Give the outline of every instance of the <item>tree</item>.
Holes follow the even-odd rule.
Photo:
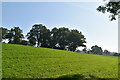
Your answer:
[[[22,33],[22,30],[18,27],[14,27],[13,30],[13,43],[18,44],[19,44],[24,37]]]
[[[108,12],[112,14],[110,15],[111,21],[114,20],[116,20],[116,17],[120,12],[119,8],[120,10],[120,1],[118,0],[109,0],[106,4],[102,5],[97,8],[98,11],[103,13]]]
[[[23,33],[22,35],[22,30],[18,27],[15,27],[11,28],[11,30],[8,30],[8,32],[5,37],[6,40],[7,38],[9,42],[7,43],[19,44],[21,41],[23,37],[24,39]]]
[[[56,27],[51,30],[51,34],[50,38],[51,36],[50,44],[51,48],[56,48],[56,43],[57,45],[59,37],[58,34],[58,29]]]
[[[26,34],[28,41],[29,39],[30,45],[31,45],[33,46],[37,44],[37,47],[47,47],[52,48],[65,50],[68,46],[69,50],[74,51],[75,51],[78,46],[86,46],[82,43],[86,43],[84,36],[85,35],[81,35],[83,34],[77,30],[69,30],[69,29],[64,27],[60,28],[56,28],[56,27],[51,30],[51,31],[41,24],[36,24],[32,26],[32,28],[28,34],[27,32],[27,36]]]
[[[113,56],[120,56],[120,54],[118,53],[113,53]]]
[[[13,28],[10,29],[12,30],[8,30],[8,34],[6,35],[6,39],[8,39],[8,43],[12,43],[13,42],[14,32]]]
[[[68,43],[66,39],[66,37],[69,33],[70,32],[68,28],[62,27],[63,28],[59,28],[58,33],[58,43],[61,49],[64,50],[65,50]]]
[[[28,41],[29,39],[30,44],[35,45],[37,44],[37,48],[38,47],[42,46],[40,47],[46,47],[50,45],[49,42],[50,34],[50,30],[46,28],[46,27],[41,24],[36,24],[32,26],[32,28],[28,34],[27,32],[27,36],[26,34]]]
[[[12,28],[10,29],[12,30],[8,30],[8,32],[6,36],[6,38],[7,38],[9,42],[7,43],[12,43],[16,44],[21,43],[19,42],[23,39],[21,38],[25,38],[24,37],[22,33],[22,30],[18,27],[14,27]]]
[[[67,45],[66,38],[67,34],[70,32],[68,28],[63,27],[58,29],[57,28],[53,28],[51,32],[51,46],[54,48],[65,50]]]
[[[111,53],[107,50],[103,50],[105,51],[103,52],[105,55],[109,55]]]
[[[101,47],[100,47],[96,45],[91,47],[91,51],[93,54],[97,54],[102,55],[103,52]]]
[[[6,39],[6,35],[8,34],[8,29],[6,28],[0,27],[0,35],[1,33],[0,37],[0,39],[1,37],[0,42],[4,39]]]
[[[51,38],[50,37],[51,35],[50,30],[45,27],[44,26],[41,30],[41,34],[42,33],[40,38],[41,46],[42,47],[50,47],[50,42]]]
[[[68,50],[73,51],[75,51],[77,47],[83,46],[81,47],[85,47],[87,46],[83,44],[87,42],[85,41],[86,37],[85,39],[83,34],[82,36],[82,33],[77,30],[71,30],[71,33],[70,31],[66,38],[66,40],[68,44],[67,46]]]

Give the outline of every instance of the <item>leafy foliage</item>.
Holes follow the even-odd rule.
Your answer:
[[[36,24],[32,26],[32,28],[28,34],[27,32],[27,37],[29,41],[32,45],[35,45],[37,42],[37,47],[41,46],[40,45],[40,43],[43,39],[44,34],[45,36],[44,31],[46,31],[46,27],[41,24]]]
[[[111,0],[105,4],[98,7],[97,9],[98,11],[103,13],[107,12],[111,13],[110,17],[112,22],[113,19],[114,20],[116,20],[116,16],[120,13],[120,1],[118,0],[113,1],[115,0],[113,0]]]
[[[6,36],[8,32],[8,29],[6,28],[1,27],[0,29],[2,32],[1,31],[2,35],[2,39],[6,39]]]
[[[77,47],[81,46],[85,47],[86,46],[82,43],[86,43],[84,36],[85,35],[81,35],[83,34],[77,30],[71,30],[71,31],[67,36],[68,45],[68,49],[71,51],[75,51]]]
[[[56,28],[56,27],[51,30],[51,31],[41,24],[35,24],[27,35],[27,37],[31,45],[33,46],[37,44],[37,47],[47,47],[57,49],[65,50],[67,49],[71,51],[75,51],[77,47],[81,46],[84,47],[85,47],[84,43],[86,43],[84,35],[82,35],[82,33],[77,30],[69,30],[69,28],[62,27],[60,28]]]
[[[91,52],[94,54],[98,54],[102,55],[103,51],[101,47],[99,47],[96,45],[91,47]]]
[[[7,30],[6,28],[2,28],[2,39],[8,39],[9,42],[7,43],[11,43],[18,44],[21,42],[22,38],[24,38],[23,33],[22,35],[22,30],[18,27],[14,27],[12,28],[10,29],[12,30]]]

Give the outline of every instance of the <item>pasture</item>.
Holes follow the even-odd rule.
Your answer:
[[[74,52],[62,50],[53,49],[47,48],[26,46],[13,44],[8,44],[2,43],[2,77],[5,78],[56,78],[68,75],[80,75],[85,78],[89,78],[93,77],[98,78],[117,78],[118,76],[118,57],[109,56],[97,55],[81,53]]]

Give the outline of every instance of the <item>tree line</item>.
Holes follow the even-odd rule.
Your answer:
[[[76,51],[82,53],[93,54],[102,55],[115,56],[120,56],[120,53],[115,52],[111,52],[106,49],[104,51],[101,46],[100,48],[98,45],[94,45],[96,46],[92,46],[91,49],[88,49],[86,46],[82,51],[78,50]]]
[[[8,43],[15,44],[19,44],[33,46],[42,47],[51,48],[64,50],[75,51],[77,47],[85,47],[87,46],[83,43],[86,43],[86,39],[84,35],[81,33],[83,32],[81,32],[76,29],[71,29],[71,30],[68,28],[63,27],[59,28],[54,27],[52,30],[49,30],[47,27],[42,24],[36,24],[34,25],[33,25],[31,29],[27,34],[28,35],[25,35],[24,37],[23,32],[19,27],[14,27],[9,30],[6,28],[1,27],[0,29],[2,30],[2,37],[1,41],[6,40],[7,38],[8,42]],[[24,40],[24,38],[27,38],[27,40]]]
[[[41,24],[37,24],[33,25],[29,32],[24,36],[23,33],[22,29],[21,29],[18,27],[14,27],[9,30],[6,28],[1,27],[0,30],[1,32],[2,30],[2,39],[0,39],[1,42],[5,40],[8,40],[8,43],[13,44],[18,44],[32,46],[41,47],[57,49],[64,50],[80,52],[91,54],[104,55],[106,55],[119,56],[120,54],[111,52],[107,50],[102,50],[102,48],[96,45],[91,47],[91,49],[87,49],[87,48],[86,44],[85,46],[86,40],[85,36],[81,32],[76,29],[71,29],[63,27],[59,28],[54,27],[54,28],[50,30],[51,29],[48,29],[45,25]],[[83,50],[81,51],[76,49],[79,47],[83,47]],[[27,38],[27,40],[24,39]]]

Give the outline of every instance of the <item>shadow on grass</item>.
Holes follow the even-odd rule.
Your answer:
[[[99,78],[92,75],[89,75],[89,78],[87,78],[81,74],[75,74],[73,75],[67,75],[61,76],[57,78],[2,78],[2,80],[120,80],[120,79],[116,78]]]

